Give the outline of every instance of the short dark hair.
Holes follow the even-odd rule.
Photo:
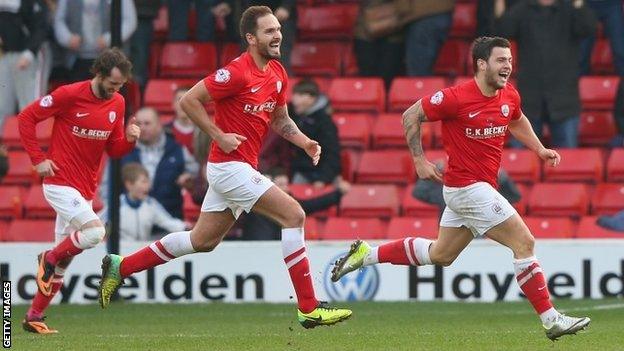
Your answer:
[[[132,63],[120,49],[116,48],[111,48],[103,51],[95,60],[91,68],[91,72],[94,76],[100,74],[104,77],[109,77],[113,68],[117,67],[121,72],[124,77],[129,78],[131,77]]]
[[[133,183],[137,181],[140,175],[143,175],[149,178],[148,172],[143,165],[137,162],[130,162],[123,166],[121,172],[122,182],[128,182]]]
[[[258,28],[257,22],[258,18],[271,14],[273,14],[272,10],[267,6],[250,6],[242,14],[239,26],[240,35],[242,39],[246,42],[246,34],[249,33],[255,35]]]
[[[510,48],[511,46],[510,42],[506,39],[501,37],[492,37],[484,36],[478,38],[473,41],[472,56],[473,66],[473,70],[476,75],[478,68],[477,62],[479,58],[480,59],[487,61],[489,58],[494,47]]]
[[[293,93],[303,94],[307,94],[316,97],[320,94],[319,88],[316,82],[312,79],[308,78],[304,78],[298,82],[293,86]]]

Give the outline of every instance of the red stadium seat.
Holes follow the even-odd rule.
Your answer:
[[[380,239],[384,238],[386,231],[384,223],[380,220],[376,218],[363,219],[361,218],[349,218],[331,217],[326,223],[323,231],[321,234],[321,239],[326,240],[344,240],[367,239]]]
[[[370,139],[372,122],[372,118],[370,114],[360,113],[337,113],[332,116],[332,118],[338,130],[338,136],[342,147],[349,147],[361,149],[367,149],[370,143]]]
[[[456,40],[450,39],[445,42],[441,48],[433,68],[434,74],[439,75],[457,76],[465,74],[465,62],[471,46],[463,40]]]
[[[404,191],[401,204],[402,210],[402,215],[408,217],[416,217],[420,218],[425,217],[438,218],[440,215],[440,209],[435,205],[423,202],[413,197],[413,191],[415,184],[410,186]]]
[[[38,181],[39,178],[35,171],[30,159],[27,153],[22,151],[9,151],[8,158],[9,169],[7,175],[2,179],[3,184],[29,184]]]
[[[10,224],[5,234],[5,240],[13,242],[54,242],[55,236],[54,232],[55,228],[55,221],[53,220],[14,219]]]
[[[515,208],[519,215],[525,215],[527,211],[528,202],[528,198],[530,193],[530,186],[523,184],[518,183],[520,184],[516,184],[516,186],[521,196],[520,200],[511,205]]]
[[[17,116],[6,117],[2,130],[2,141],[4,145],[11,149],[22,149],[21,137],[19,133],[18,120]],[[50,143],[54,122],[54,118],[49,118],[36,124],[36,131],[37,139],[42,148],[48,147]]]
[[[56,219],[56,213],[52,207],[49,204],[45,198],[43,192],[41,185],[32,185],[27,193],[24,201],[25,217],[33,219],[37,218]]]
[[[591,200],[592,208],[592,214],[599,215],[611,215],[624,209],[624,183],[601,183],[596,186]]]
[[[439,222],[437,218],[404,217],[393,217],[389,223],[386,238],[389,239],[398,239],[408,237],[420,237],[432,239],[437,239],[439,227]]]
[[[343,53],[343,75],[348,76],[358,76],[359,72],[359,66],[358,68],[357,58],[354,51],[353,45],[349,42],[345,47]]]
[[[624,181],[624,148],[616,148],[612,150],[612,151],[608,159],[607,164],[607,181],[612,182],[620,182]]]
[[[604,39],[600,39],[595,42],[591,56],[591,74],[613,74],[614,70],[613,57],[610,45],[608,40]]]
[[[325,4],[313,6],[297,6],[297,26],[299,39],[309,40],[310,39],[351,39],[353,36],[353,28],[357,16],[358,8],[358,4]]]
[[[335,190],[334,186],[328,186],[321,188],[314,187],[310,184],[291,184],[289,187],[290,193],[295,199],[300,200],[306,200],[324,195]],[[325,210],[307,214],[311,216],[323,218],[328,217],[332,217],[337,215],[337,206],[333,206]]]
[[[8,241],[8,238],[6,238],[7,229],[8,229],[10,222],[11,221],[5,220],[0,220],[0,242],[4,241]]]
[[[198,79],[206,76],[215,71],[217,67],[217,57],[216,48],[213,43],[179,42],[169,42],[164,45],[161,55],[160,64],[160,76],[164,78],[187,77],[193,77]]]
[[[453,37],[474,38],[475,36],[477,21],[476,13],[477,7],[476,1],[471,3],[459,3],[455,4],[449,36]]]
[[[173,99],[176,90],[181,87],[193,87],[197,81],[196,79],[150,79],[147,84],[144,95],[144,105],[155,108],[157,110],[161,113],[168,114],[173,114]]]
[[[0,186],[0,217],[5,218],[21,218],[23,210],[23,203],[22,199],[23,195],[23,191],[21,187],[17,186]]]
[[[585,112],[582,112],[580,117],[579,134],[579,141],[582,145],[599,146],[607,145],[617,133],[616,127],[612,112],[608,111],[589,111]]]
[[[186,191],[183,191],[183,215],[185,221],[193,223],[197,221],[199,217],[201,209],[201,206],[194,203],[190,192]]]
[[[399,197],[397,188],[393,185],[353,185],[349,192],[342,197],[340,209],[340,215],[347,217],[384,217],[388,218],[399,214]]]
[[[596,216],[586,216],[581,218],[578,228],[576,237],[580,239],[613,239],[611,238],[624,239],[624,233],[607,229],[597,225],[596,221],[598,217]]]
[[[356,172],[356,181],[359,183],[399,183],[404,184],[412,182],[415,178],[415,172],[410,153],[406,150],[384,150],[380,151],[365,151],[362,155],[359,166]]]
[[[504,149],[501,160],[501,168],[505,170],[515,182],[526,182],[531,183],[539,181],[541,176],[541,161],[537,155],[533,151],[521,149]]]
[[[159,62],[161,56],[163,44],[159,42],[152,42],[150,45],[150,51],[149,55],[150,55],[148,63],[148,75],[150,79],[154,79],[158,76]]]
[[[317,219],[312,217],[306,217],[305,223],[304,226],[305,236],[306,240],[319,240],[321,236],[320,231],[320,225]]]
[[[534,185],[529,198],[529,211],[532,216],[581,216],[587,214],[589,206],[589,196],[587,186],[581,183],[539,183]]]
[[[219,67],[225,66],[240,55],[243,51],[239,43],[225,43],[221,46],[220,51]]]
[[[549,182],[556,181],[563,181],[572,182],[576,181],[593,182],[601,182],[604,177],[604,172],[603,157],[601,151],[595,148],[588,148],[584,149],[563,149],[557,150],[561,156],[562,162],[556,167],[552,167],[547,164],[544,167],[544,180]]]
[[[355,150],[343,149],[341,152],[341,174],[344,179],[350,182],[353,182],[355,178],[355,171],[359,164],[361,158],[361,154]]]
[[[585,76],[580,78],[579,85],[579,90],[583,110],[612,110],[619,81],[619,77],[615,76]]]
[[[344,48],[344,44],[337,42],[296,42],[293,47],[291,55],[291,66],[295,75],[306,76],[320,75],[331,76],[336,76],[340,75],[342,67],[342,59]]]
[[[543,238],[552,239],[567,239],[575,237],[576,228],[575,224],[570,218],[554,217],[523,217],[524,221],[530,230],[534,237],[539,239]]]
[[[312,80],[318,85],[320,92],[326,95],[328,94],[331,83],[331,78],[323,77],[308,77]],[[286,93],[286,99],[289,103],[292,97],[292,93],[293,87],[304,78],[298,77],[289,77]]]
[[[398,113],[389,113],[385,114],[380,114],[376,119],[376,121],[372,131],[372,140],[374,148],[407,148],[406,141],[402,124],[402,116]],[[425,123],[421,125],[421,139],[423,147],[428,148],[431,146],[433,138],[432,131],[432,123]]]
[[[390,88],[389,97],[389,111],[398,112],[402,112],[412,105],[418,100],[423,97],[434,93],[445,88],[447,83],[443,77],[398,77],[393,80]]]
[[[333,108],[337,111],[363,111],[382,112],[385,108],[385,90],[383,81],[379,78],[335,78],[332,82],[330,87],[329,96]]]

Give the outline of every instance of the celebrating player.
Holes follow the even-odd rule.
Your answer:
[[[46,199],[57,214],[55,228],[55,247],[38,255],[39,266],[36,279],[38,290],[23,322],[25,331],[42,334],[57,333],[43,322],[43,313],[63,283],[64,272],[73,258],[84,250],[95,247],[105,236],[105,228],[91,207],[97,185],[98,173],[104,151],[111,157],[118,158],[129,152],[140,134],[140,128],[132,122],[124,131],[124,120],[125,104],[123,96],[117,93],[129,77],[132,65],[120,50],[112,49],[102,52],[92,66],[93,79],[59,87],[54,92],[32,103],[18,115],[21,140],[38,174],[43,177],[43,192]],[[51,117],[55,118],[50,147],[46,155],[41,149],[36,139],[36,124]]]
[[[304,242],[304,227],[305,214],[298,203],[256,170],[261,142],[269,126],[283,137],[306,151],[316,165],[322,152],[319,144],[302,133],[288,115],[285,98],[288,81],[287,73],[279,62],[282,36],[278,20],[267,6],[251,6],[242,14],[239,31],[248,44],[248,51],[197,84],[181,98],[181,106],[196,125],[214,139],[207,166],[207,176],[210,186],[204,199],[198,221],[191,231],[175,232],[128,256],[108,255],[103,258],[100,303],[103,308],[109,304],[111,297],[124,278],[187,254],[213,251],[242,212],[254,211],[271,218],[282,226],[282,252],[298,301],[298,320],[306,328],[337,323],[350,317],[351,310],[331,308],[316,299]],[[211,121],[203,106],[210,101],[215,101],[215,122]]]
[[[543,146],[533,131],[529,121],[521,110],[521,101],[518,92],[507,82],[512,71],[512,59],[509,41],[503,38],[482,37],[475,40],[472,54],[475,79],[422,98],[404,112],[403,123],[407,140],[419,178],[441,181],[444,176],[444,196],[446,207],[442,216],[437,240],[433,241],[422,238],[407,238],[372,247],[360,240],[354,242],[348,254],[337,261],[332,273],[332,280],[336,281],[346,274],[363,266],[384,263],[403,265],[450,265],[473,238],[484,235],[510,248],[513,252],[516,277],[519,286],[541,318],[547,337],[554,340],[563,335],[572,334],[586,327],[590,322],[589,318],[576,318],[563,315],[556,311],[551,302],[544,274],[534,254],[534,238],[514,208],[497,191],[497,174],[507,130],[552,167],[561,161],[558,153]],[[445,150],[448,155],[448,169],[443,176],[434,164],[425,159],[421,143],[421,122],[442,120],[442,136]]]

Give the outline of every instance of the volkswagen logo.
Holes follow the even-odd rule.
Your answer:
[[[330,299],[334,301],[348,301],[371,300],[375,297],[379,287],[379,283],[380,279],[378,271],[375,266],[366,266],[359,270],[350,273],[342,277],[339,281],[335,283],[331,281],[331,272],[335,261],[346,254],[345,252],[333,257],[326,266],[323,276],[325,289]]]

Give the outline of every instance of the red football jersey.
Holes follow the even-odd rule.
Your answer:
[[[88,200],[92,200],[97,187],[98,175],[104,150],[112,157],[120,157],[132,150],[134,144],[127,141],[125,137],[124,118],[125,105],[123,96],[117,93],[110,99],[98,99],[91,90],[90,81],[84,81],[60,87],[50,94],[35,101],[25,108],[18,116],[19,128],[22,144],[30,156],[33,166],[47,159],[51,159],[59,168],[55,175],[44,178],[43,183],[70,186],[76,189]],[[50,146],[46,154],[41,150],[36,137],[36,123],[51,117],[55,118]]]
[[[224,133],[235,133],[244,136],[248,139],[242,142],[237,149],[228,154],[221,150],[215,141],[212,145],[208,162],[217,163],[231,161],[240,161],[245,162],[257,169],[258,156],[262,141],[267,132],[272,113],[276,107],[286,105],[285,93],[287,88],[288,78],[287,73],[279,61],[275,60],[270,60],[265,70],[261,71],[254,62],[252,56],[246,52],[203,80],[208,92],[215,102],[215,123]]]
[[[422,98],[422,104],[425,114],[430,121],[442,120],[442,137],[444,148],[449,158],[447,168],[444,174],[444,184],[453,187],[463,187],[481,181],[487,182],[497,189],[497,177],[506,134],[510,120],[518,120],[521,116],[521,100],[518,91],[508,83],[504,88],[499,90],[497,95],[492,97],[483,96],[474,79],[456,86],[444,89],[433,94]]]

